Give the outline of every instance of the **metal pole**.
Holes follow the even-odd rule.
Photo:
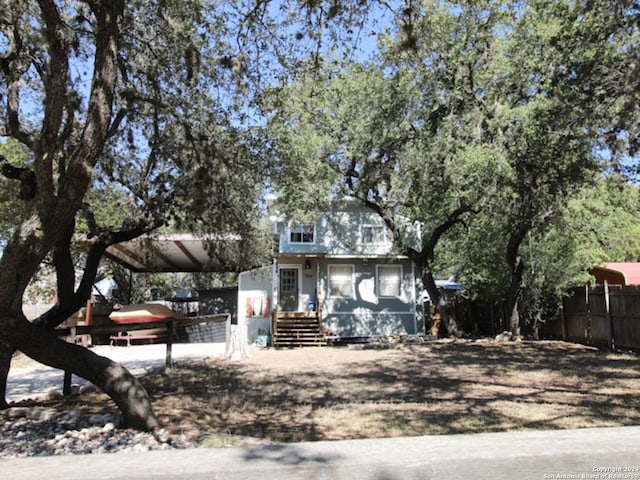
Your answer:
[[[165,366],[165,370],[170,370],[172,366],[172,350],[173,336],[174,324],[173,319],[167,323],[167,340],[166,347]]]

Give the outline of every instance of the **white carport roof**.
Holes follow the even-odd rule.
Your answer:
[[[225,271],[234,270],[233,260],[223,261],[219,258],[212,258],[211,253],[214,245],[223,242],[239,242],[239,237],[212,235],[174,234],[142,236],[133,240],[113,245],[107,249],[104,257],[116,262],[135,272],[186,272]],[[90,244],[92,240],[85,238],[75,239],[79,243]]]

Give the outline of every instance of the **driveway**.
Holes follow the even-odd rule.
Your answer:
[[[64,375],[63,371],[30,361],[25,361],[16,366],[11,368],[8,379],[7,392],[7,402],[18,401],[28,398],[39,398],[45,396],[51,389],[62,390]],[[91,348],[94,352],[123,364],[135,375],[141,374],[147,371],[163,367],[165,363],[166,345],[162,344],[152,345],[120,346],[96,346]],[[224,356],[226,343],[193,343],[191,344],[173,344],[172,349],[172,358],[174,362],[179,362],[194,359],[203,359],[209,357]],[[73,375],[72,384],[81,386],[86,385],[88,381]]]

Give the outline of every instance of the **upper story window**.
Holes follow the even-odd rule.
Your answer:
[[[314,231],[315,229],[313,224],[302,224],[298,225],[292,225],[290,229],[290,234],[289,239],[290,243],[314,243]]]
[[[362,244],[383,244],[387,243],[388,239],[386,228],[384,226],[372,225],[363,225],[362,228]]]

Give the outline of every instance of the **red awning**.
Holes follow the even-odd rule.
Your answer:
[[[596,278],[596,283],[601,284],[606,280],[609,284],[636,285],[640,285],[640,262],[611,262],[595,267],[588,272]]]

